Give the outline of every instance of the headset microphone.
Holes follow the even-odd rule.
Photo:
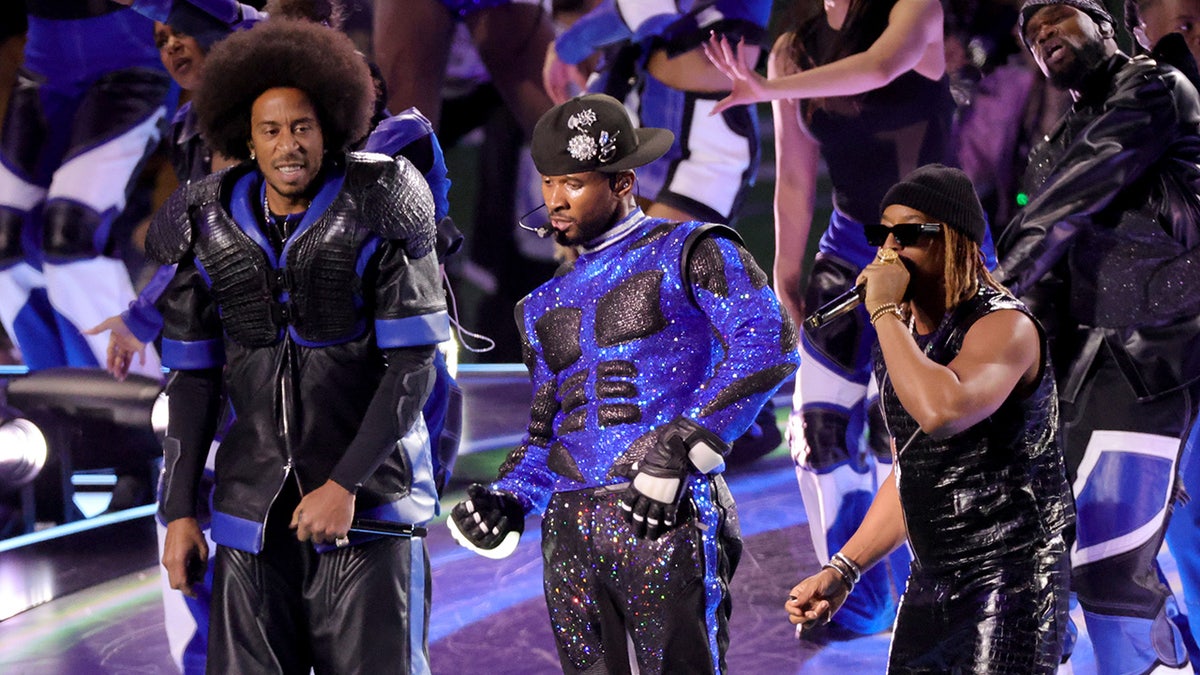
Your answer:
[[[546,238],[556,233],[548,218],[548,213],[544,212],[546,205],[542,204],[523,215],[518,221],[518,226],[523,229],[534,233],[540,238]]]

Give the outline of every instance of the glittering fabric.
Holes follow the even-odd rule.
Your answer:
[[[549,368],[554,372],[561,372],[579,359],[582,354],[579,342],[579,329],[582,318],[582,310],[575,307],[560,307],[547,312],[534,323],[534,330],[539,342],[543,347],[542,356]]]
[[[611,672],[627,662],[625,633],[632,635],[641,673],[723,673],[729,605],[727,584],[740,553],[734,506],[720,476],[694,474],[687,479],[679,525],[658,540],[635,539],[617,503],[623,488],[602,488],[631,478],[631,466],[656,444],[660,428],[683,415],[729,442],[741,434],[799,358],[794,350],[780,350],[783,313],[770,288],[755,285],[736,242],[715,238],[703,263],[681,264],[685,240],[703,224],[651,220],[639,211],[613,229],[620,232],[579,256],[570,270],[548,282],[522,301],[521,319],[535,389],[534,416],[551,415],[553,432],[551,439],[531,434],[505,462],[504,473],[491,487],[516,496],[529,510],[546,511],[543,521],[546,596],[565,672]],[[725,278],[725,294],[716,294],[697,284],[701,268]],[[764,370],[776,374],[773,385],[754,375]],[[556,406],[537,398],[554,390]],[[563,359],[564,344],[579,352]]]
[[[779,364],[754,372],[725,386],[701,411],[701,416],[706,416],[731,405],[737,401],[753,395],[776,390],[794,369],[790,364]]]
[[[608,347],[621,343],[648,337],[662,330],[666,325],[666,320],[662,313],[659,296],[664,274],[661,270],[652,270],[632,275],[604,294],[597,305],[594,330],[596,344],[600,347]]]
[[[921,433],[896,459],[896,478],[914,560],[911,604],[906,592],[897,630],[931,633],[926,617],[943,612],[952,619],[951,641],[928,635],[921,643],[938,653],[925,655],[895,639],[903,663],[913,666],[926,662],[968,664],[964,672],[1054,672],[1065,618],[1066,577],[1062,570],[1062,534],[1073,524],[1074,512],[1062,454],[1056,442],[1057,396],[1043,341],[1042,373],[1034,391],[1023,399],[1007,401],[990,417],[954,437],[936,440]],[[930,335],[918,337],[928,358],[945,365],[959,353],[966,332],[981,316],[1004,309],[1027,311],[1019,301],[983,285],[975,297],[958,305]],[[875,360],[884,415],[897,446],[903,448],[919,427],[902,407],[880,356]]]
[[[624,470],[611,471],[616,459],[624,455],[636,439],[679,416],[688,416],[729,443],[746,429],[765,400],[793,369],[798,358],[794,350],[780,350],[783,312],[769,287],[756,288],[736,244],[724,238],[713,238],[724,265],[729,294],[721,297],[693,286],[696,302],[689,299],[679,262],[684,240],[700,223],[676,224],[650,219],[639,212],[633,216],[644,221],[615,243],[581,255],[569,272],[546,283],[523,301],[524,334],[534,356],[535,414],[541,417],[553,411],[554,438],[569,450],[590,487],[610,483]],[[528,453],[494,486],[518,496],[540,511],[554,489],[579,489],[577,481],[558,477]],[[601,322],[613,324],[622,339],[616,343],[600,340]],[[548,405],[544,398],[546,383],[557,384],[557,406]],[[624,302],[614,308],[608,299],[618,287]],[[577,410],[586,410],[587,424],[578,429]],[[562,388],[569,380],[573,385],[582,374],[586,386]],[[548,448],[549,441],[531,437],[528,443]],[[566,431],[560,426],[568,414],[574,420]],[[633,288],[643,293],[640,299],[627,292]],[[654,305],[643,302],[646,297],[658,298]],[[771,372],[769,379],[755,373]],[[657,332],[646,329],[661,324]],[[628,398],[610,397],[628,393]]]
[[[749,251],[742,249],[739,253],[742,259],[742,264],[748,271],[752,285],[755,289],[760,289],[768,285],[769,279],[764,271],[758,266]]]
[[[569,479],[580,483],[584,482],[584,478],[569,451],[560,443],[556,443],[551,447],[547,462],[547,467],[559,475]]]
[[[722,480],[694,477],[690,500],[681,506],[680,525],[653,542],[635,538],[618,505],[620,494],[587,490],[559,493],[552,499],[543,520],[544,591],[565,672],[621,672],[628,661],[625,632],[630,634],[641,673],[725,673],[722,656],[728,641],[729,596],[727,587],[741,550],[736,512]]]
[[[705,238],[697,245],[692,253],[691,263],[698,274],[693,278],[697,286],[719,297],[725,297],[728,293],[728,285],[724,275],[724,262],[718,244],[711,238]],[[755,275],[750,275],[752,287],[758,283]],[[742,257],[743,266],[747,261]]]
[[[1185,263],[1200,245],[1200,101],[1181,73],[1147,57],[1130,58],[1118,52],[1100,64],[1081,87],[1080,96],[1058,127],[1032,150],[1025,188],[1032,200],[998,240],[1000,280],[1025,300],[1048,328],[1064,334],[1078,324],[1089,328],[1117,353],[1127,379],[1142,398],[1163,394],[1200,378],[1200,359],[1191,358],[1200,343],[1200,268]],[[1071,378],[1084,376],[1091,363],[1071,354],[1056,363],[1073,371]],[[1064,296],[1038,300],[1054,289]],[[1052,285],[1059,278],[1070,283]]]

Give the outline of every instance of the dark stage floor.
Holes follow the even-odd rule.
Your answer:
[[[36,606],[0,621],[0,673],[40,675],[111,673],[147,674],[176,672],[168,652],[163,623],[160,576],[154,562],[154,538],[148,514],[121,525],[128,555],[118,560],[103,552],[116,534],[99,541],[83,532],[60,540],[0,550],[0,610],[16,596],[35,596],[27,603]],[[884,672],[889,634],[823,645],[796,640],[781,608],[788,589],[805,573],[817,568],[790,459],[782,449],[749,466],[730,471],[728,480],[738,503],[747,548],[732,586],[734,605],[728,661],[731,674],[817,673],[843,675]],[[541,569],[537,522],[530,522],[517,553],[501,562],[479,558],[454,544],[441,521],[432,528],[428,541],[433,569],[434,597],[430,635],[433,672],[451,674],[528,675],[559,672],[541,591]],[[496,447],[510,441],[523,412],[514,403],[527,380],[501,372],[467,378],[471,417],[468,421],[469,449],[476,451],[461,458],[457,486],[460,493],[468,481],[490,479],[501,456]],[[1094,673],[1091,648],[1080,621],[1081,638],[1072,664],[1074,674]],[[81,589],[37,605],[37,588],[44,587],[51,598],[67,584]],[[1175,578],[1173,563],[1165,558],[1167,573]]]

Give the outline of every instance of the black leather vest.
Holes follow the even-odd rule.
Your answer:
[[[230,195],[236,185],[254,168],[246,163],[188,185],[173,196],[156,217],[147,240],[147,252],[163,263],[175,263],[190,251],[210,281],[212,295],[221,309],[223,326],[229,338],[243,347],[263,347],[277,342],[289,324],[302,342],[314,346],[352,340],[364,331],[362,284],[356,265],[369,238],[378,236],[402,240],[409,258],[421,258],[433,250],[432,200],[421,176],[410,163],[367,153],[351,153],[346,164],[343,185],[315,222],[289,237],[279,262],[272,262],[263,246],[249,235],[254,229],[240,226],[230,212]]]
[[[1073,501],[1057,439],[1058,411],[1054,379],[1049,366],[1043,338],[1041,372],[1035,391],[1022,399],[1009,398],[991,416],[959,434],[940,440],[918,432],[918,425],[900,403],[877,347],[875,366],[885,418],[900,452],[896,464],[896,478],[908,530],[908,538],[918,565],[927,570],[960,569],[1027,554],[1031,548],[1066,529],[1074,521]],[[968,329],[981,317],[1004,308],[1029,313],[1022,303],[981,283],[980,292],[948,313],[934,333],[917,338],[927,356],[938,364],[947,364],[958,354]]]

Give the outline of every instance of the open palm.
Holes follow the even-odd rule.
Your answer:
[[[744,48],[744,39],[733,45],[725,36],[719,36],[714,33],[704,45],[704,51],[708,59],[724,74],[732,81],[731,94],[715,104],[712,114],[717,114],[733,106],[750,104],[768,100],[765,84],[766,80],[752,69]]]

